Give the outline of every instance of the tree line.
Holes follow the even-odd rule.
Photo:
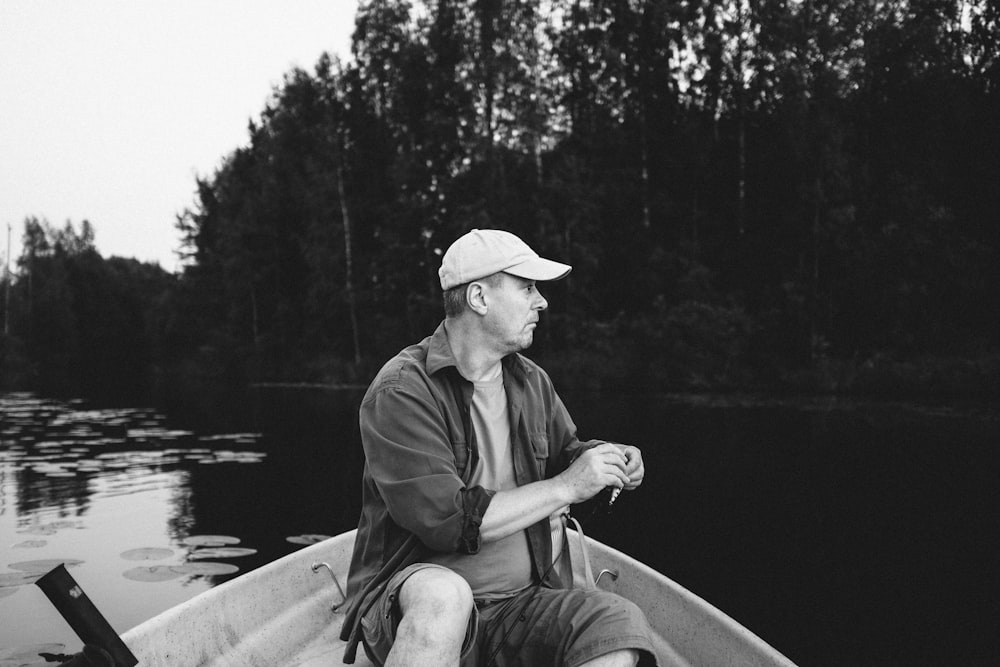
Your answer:
[[[198,178],[196,199],[177,218],[185,269],[177,276],[94,252],[88,230],[67,234],[29,218],[4,348],[36,370],[51,363],[84,375],[108,367],[110,353],[165,373],[221,375],[240,381],[364,382],[391,353],[429,333],[442,316],[436,272],[442,252],[455,237],[476,226],[515,231],[541,253],[575,265],[568,280],[543,287],[552,305],[532,351],[565,386],[709,389],[758,387],[864,391],[998,389],[1000,326],[1000,227],[995,222],[1000,199],[1000,7],[988,0],[527,0],[367,1],[358,8],[350,62],[323,55],[312,70],[292,69],[248,128],[248,143],[225,156],[213,174]],[[38,318],[73,320],[77,329],[64,336]],[[112,290],[97,309],[83,306],[101,290]]]

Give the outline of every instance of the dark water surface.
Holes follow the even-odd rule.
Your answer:
[[[588,533],[646,562],[724,610],[801,665],[995,664],[1000,588],[996,585],[1000,420],[993,407],[828,400],[770,400],[753,397],[655,396],[564,394],[583,436],[616,439],[643,447],[648,479],[640,490],[622,496],[609,514],[595,512],[596,503],[575,508]],[[298,548],[314,536],[335,534],[355,527],[359,506],[361,457],[356,417],[360,390],[260,389],[250,395],[167,406],[114,408],[42,399],[25,394],[0,396],[0,667],[27,664],[17,653],[49,643],[75,653],[80,642],[30,579],[52,561],[70,561],[70,572],[119,632],[201,591]]]

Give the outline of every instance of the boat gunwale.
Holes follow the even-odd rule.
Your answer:
[[[330,655],[337,649],[337,659],[341,657],[343,645],[338,636],[344,614],[330,611],[340,597],[327,573],[312,569],[312,563],[328,562],[341,584],[345,583],[356,530],[351,530],[288,554],[199,594],[135,626],[121,636],[137,655],[151,652],[168,635],[219,606],[235,618],[226,620],[225,633],[232,645],[217,647],[219,655],[198,658],[201,665],[237,665],[228,655],[252,650],[253,639],[242,638],[234,626],[243,620],[236,618],[242,610],[233,610],[227,604],[243,590],[274,589],[274,580],[309,592],[306,596],[280,608],[257,610],[247,634],[273,635],[281,632],[280,619],[291,614],[288,609],[312,616],[311,637],[320,635],[329,648],[323,662],[300,662],[292,664],[329,664]],[[596,573],[604,568],[617,570],[620,575],[616,580],[602,578],[601,587],[624,595],[643,608],[661,642],[657,649],[668,664],[702,665],[709,656],[712,664],[750,665],[794,667],[794,663],[746,627],[696,594],[644,563],[587,535],[587,550]],[[581,576],[582,552],[579,533],[570,529],[569,536],[575,577]],[[149,664],[177,664],[169,661],[158,662],[151,654]],[[360,652],[357,665],[369,664]],[[297,629],[304,632],[309,623]],[[212,622],[223,623],[213,616]],[[302,567],[289,567],[302,562]]]

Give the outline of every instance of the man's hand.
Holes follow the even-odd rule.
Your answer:
[[[617,445],[605,443],[584,451],[558,478],[564,485],[568,493],[568,504],[580,503],[594,496],[607,487],[617,487],[633,488],[639,484],[629,487],[633,482],[626,471],[630,464],[626,453]],[[636,453],[641,477],[641,458],[637,449],[633,448]]]
[[[629,490],[633,490],[642,484],[644,476],[644,466],[641,452],[637,447],[629,445],[616,443],[615,446],[617,446],[626,458],[626,463],[625,472],[629,478],[629,482],[624,485],[624,489]]]

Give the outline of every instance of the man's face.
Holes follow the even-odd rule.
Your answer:
[[[539,312],[547,308],[547,302],[537,289],[534,281],[502,273],[502,281],[498,287],[484,286],[484,293],[488,307],[485,324],[499,351],[506,354],[523,350],[529,347],[533,340],[533,332],[539,320]]]

